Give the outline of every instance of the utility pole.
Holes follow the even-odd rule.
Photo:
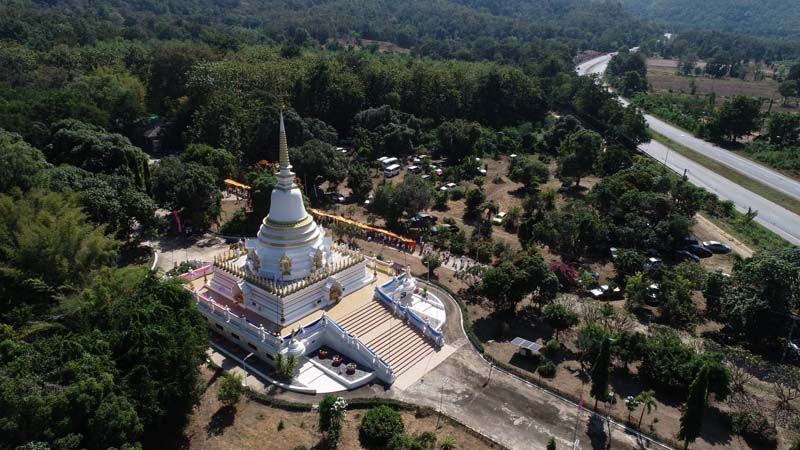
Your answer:
[[[490,367],[486,382],[484,383],[483,387],[485,387],[489,384],[493,370],[494,365],[491,361],[490,363]]]
[[[248,355],[244,357],[242,361],[244,374],[242,381],[242,384],[246,389],[247,385],[247,365],[246,360],[254,355],[254,353],[249,353]]]
[[[444,389],[445,384],[447,381],[447,377],[443,378],[442,383],[440,390],[440,402],[439,404],[437,420],[435,428],[438,431],[439,427],[441,416],[443,403]]]

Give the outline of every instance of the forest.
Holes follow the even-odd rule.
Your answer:
[[[764,1],[746,0],[704,0],[702,8],[696,8],[694,2],[683,0],[623,0],[622,4],[632,13],[674,26],[684,26],[783,39],[798,39],[800,35],[797,24],[800,19],[800,4],[790,0],[768,0]]]

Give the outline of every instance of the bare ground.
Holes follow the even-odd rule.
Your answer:
[[[318,416],[316,412],[291,412],[243,399],[237,405],[233,414],[223,407],[216,397],[219,383],[212,370],[203,365],[202,372],[203,380],[210,384],[195,409],[186,433],[189,442],[188,447],[195,450],[250,450],[287,450],[302,445],[310,449],[318,445],[321,436],[317,428]],[[401,411],[407,434],[429,431],[434,432],[440,440],[449,435],[455,440],[458,449],[486,449],[497,448],[445,416],[439,418],[435,413],[417,417],[414,412]],[[366,410],[350,410],[347,415],[343,428],[340,449],[348,450],[363,449],[359,442],[357,426]]]

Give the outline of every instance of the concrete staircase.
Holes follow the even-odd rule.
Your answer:
[[[337,322],[343,327],[354,336],[361,338],[385,323],[393,320],[399,322],[383,304],[377,301],[372,301],[349,314]]]
[[[417,363],[435,351],[431,343],[426,339],[415,329],[401,322],[386,332],[365,343],[391,366],[395,375],[398,376]]]
[[[393,316],[387,307],[381,302],[375,300],[348,314],[337,323],[359,339],[391,366],[395,376],[398,376],[436,351],[433,345],[415,328],[406,324]]]

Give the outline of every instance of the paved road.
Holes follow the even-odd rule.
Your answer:
[[[687,176],[692,183],[718,195],[721,199],[733,201],[739,211],[745,211],[749,208],[758,211],[757,221],[769,229],[795,245],[800,245],[800,216],[742,187],[728,179],[719,175],[690,159],[670,150],[660,142],[652,141],[640,146],[641,150],[683,175],[685,169]],[[759,180],[788,195],[800,199],[800,183],[777,172],[692,136],[684,131],[650,115],[644,115],[648,125],[654,130],[685,146],[732,168],[754,179]],[[603,74],[613,53],[598,57],[583,63],[575,68],[579,75]],[[625,104],[624,99],[619,99]]]

